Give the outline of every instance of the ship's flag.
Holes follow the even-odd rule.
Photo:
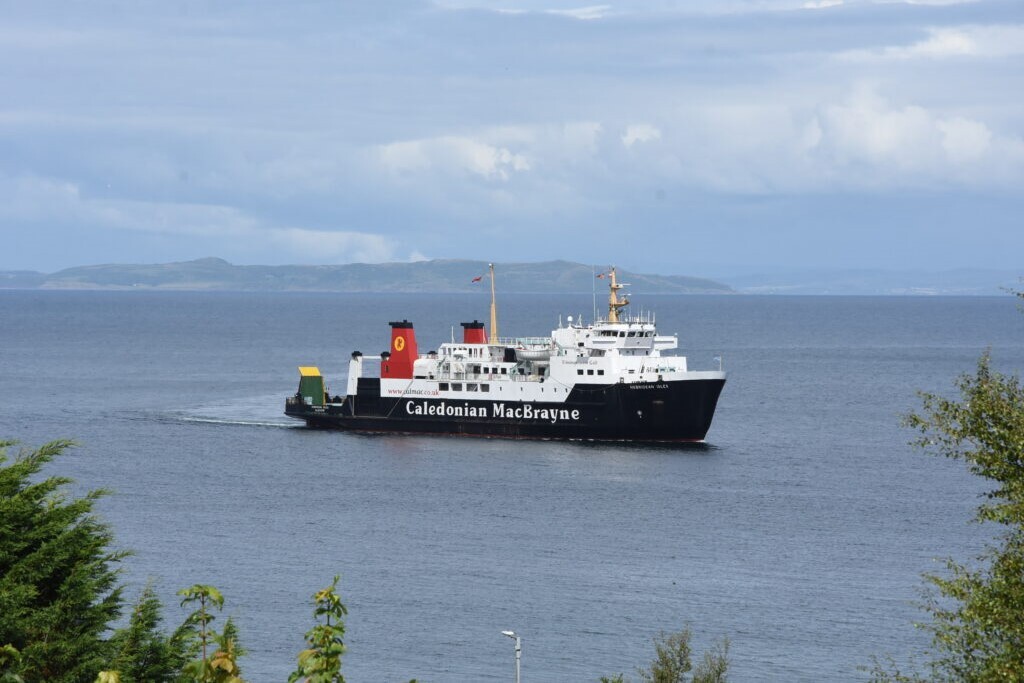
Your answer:
[[[598,279],[603,279],[608,276],[607,275],[606,273],[600,273],[602,274],[597,274],[596,277]]]
[[[483,276],[476,276],[478,277],[474,277],[471,282],[474,283],[478,282],[482,280]]]

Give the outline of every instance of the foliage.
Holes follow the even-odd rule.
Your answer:
[[[923,434],[914,442],[919,446],[947,457],[964,460],[972,473],[992,481],[997,486],[985,496],[990,500],[978,507],[979,520],[996,522],[1014,531],[1024,530],[1024,389],[1016,376],[1002,375],[992,369],[989,354],[981,356],[975,375],[962,375],[957,382],[962,401],[955,401],[932,394],[922,394],[924,414],[910,414],[905,423]]]
[[[93,505],[105,492],[93,491],[80,498],[66,497],[61,491],[71,480],[59,476],[33,481],[46,465],[74,444],[68,440],[53,441],[33,451],[23,450],[10,462],[6,451],[17,442],[0,441],[0,615],[0,646],[5,646],[4,677],[20,676],[25,682],[72,683],[93,681],[105,662],[110,649],[102,637],[119,612],[122,598],[115,567],[126,553],[112,551],[113,539],[110,529],[93,515]]]
[[[925,576],[932,588],[923,606],[933,621],[922,626],[932,633],[932,648],[927,677],[907,673],[875,663],[872,681],[1024,681],[1024,390],[1017,376],[1003,375],[992,369],[988,352],[980,358],[976,372],[958,378],[959,401],[922,393],[922,411],[908,416],[904,422],[921,434],[915,443],[930,452],[966,462],[970,472],[987,480],[992,484],[977,512],[978,521],[996,523],[1002,528],[997,543],[989,545],[974,568],[947,559],[947,574]]]
[[[162,619],[160,614],[162,606],[152,586],[146,585],[134,608],[127,627],[116,631],[110,641],[114,653],[110,672],[101,673],[117,673],[119,683],[169,683],[176,680],[189,657],[187,642],[179,632],[169,638],[158,629]]]
[[[245,652],[239,647],[237,628],[229,617],[222,632],[218,634],[209,624],[216,618],[209,609],[215,607],[219,610],[223,608],[224,598],[218,589],[211,585],[197,584],[177,592],[182,597],[181,606],[198,603],[198,608],[187,617],[183,625],[175,635],[176,641],[197,643],[200,657],[183,666],[181,680],[190,683],[244,683],[237,661]],[[207,651],[211,644],[217,646],[211,654]]]
[[[691,644],[692,632],[688,627],[678,632],[670,634],[662,633],[659,637],[654,639],[656,656],[647,669],[640,669],[639,674],[642,680],[652,683],[683,683],[685,674],[691,672]]]
[[[20,654],[13,645],[7,644],[0,648],[0,683],[23,683],[23,678],[14,672],[14,668],[21,662]]]
[[[695,669],[692,663],[692,630],[687,627],[678,632],[669,634],[662,633],[654,639],[655,657],[647,667],[637,670],[641,680],[650,683],[727,683],[729,641],[726,637],[715,643],[710,650],[706,651]],[[627,683],[622,673],[609,677],[602,677],[599,683]],[[692,676],[686,676],[693,670]]]
[[[348,612],[336,591],[340,577],[336,575],[331,585],[313,594],[315,626],[306,633],[306,641],[311,646],[298,655],[298,667],[288,678],[289,683],[300,681],[307,683],[344,683],[344,678],[340,672],[341,666],[341,658],[346,649],[343,640],[345,631],[343,619]],[[324,619],[323,623],[319,623],[320,618]]]
[[[214,683],[244,683],[238,664],[237,659],[244,655],[245,651],[238,643],[238,633],[233,621],[229,616],[221,633],[214,633],[213,638],[217,646],[209,662],[210,677],[206,679]]]
[[[692,679],[693,683],[726,683],[728,666],[729,662],[728,657],[730,642],[728,638],[724,638],[720,641],[715,643],[712,648],[704,653],[701,661],[697,664]]]

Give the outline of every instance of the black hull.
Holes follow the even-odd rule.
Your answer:
[[[447,400],[404,397],[380,397],[378,383],[361,380],[359,392],[340,403],[313,406],[290,399],[286,404],[285,414],[305,421],[309,427],[380,433],[402,433],[570,440],[669,442],[703,442],[710,426],[725,379],[701,379],[669,382],[577,386],[563,403],[523,402],[495,400]]]

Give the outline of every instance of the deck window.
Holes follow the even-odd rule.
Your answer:
[[[454,391],[461,391],[462,389],[462,383],[452,383],[451,386],[451,390]]]
[[[490,390],[490,385],[486,383],[484,383],[480,385],[480,387],[481,391],[485,392],[489,392]]]
[[[478,384],[474,383],[468,383],[466,386],[466,391],[473,392],[479,391],[478,390]]]
[[[448,391],[449,389],[449,383],[445,382],[440,382],[438,386],[439,391]]]

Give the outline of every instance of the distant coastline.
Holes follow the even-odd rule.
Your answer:
[[[396,263],[326,265],[238,266],[219,258],[205,258],[191,261],[156,264],[112,264],[81,266],[50,273],[22,270],[0,271],[0,289],[97,290],[379,292],[479,292],[482,285],[472,279],[487,272],[486,261],[443,259]],[[642,274],[619,268],[620,277],[634,294],[750,294],[779,295],[990,296],[1003,294],[1008,289],[1021,290],[1023,272],[978,268],[935,271],[909,270],[783,270],[763,273],[739,272],[712,278],[677,275]],[[591,265],[559,260],[534,263],[497,263],[497,281],[500,291],[510,293],[587,293],[593,291],[595,272]]]
[[[487,262],[467,260],[436,260],[396,263],[299,266],[239,266],[218,258],[204,258],[192,261],[158,264],[110,264],[75,267],[48,274],[31,271],[0,271],[0,289],[59,289],[223,291],[418,292],[478,292],[484,286],[472,279],[487,272]],[[497,264],[497,282],[502,292],[531,293],[554,292],[591,292],[594,286],[595,272],[591,265],[562,261]],[[630,291],[649,294],[735,294],[730,285],[704,278],[633,273],[619,269],[620,280],[630,283]]]

